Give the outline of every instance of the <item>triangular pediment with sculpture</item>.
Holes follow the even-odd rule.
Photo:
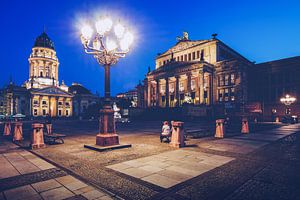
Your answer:
[[[73,95],[57,87],[46,87],[48,88],[36,89],[31,90],[31,93],[36,94],[52,95],[63,96],[67,96],[72,97]]]

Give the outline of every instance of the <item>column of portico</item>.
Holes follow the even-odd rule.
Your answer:
[[[214,81],[213,73],[210,73],[210,105],[212,105],[214,101],[214,99],[213,101],[214,96],[213,92],[214,93],[213,89],[214,91],[214,83],[213,85]]]
[[[148,81],[148,86],[147,90],[148,88],[147,95],[147,103],[148,107],[151,107],[151,101],[152,97],[151,90],[151,81]]]
[[[51,109],[51,97],[50,96],[46,97],[48,98],[48,113],[51,117],[52,116]]]
[[[176,106],[179,107],[179,100],[180,102],[179,95],[179,79],[180,77],[179,76],[175,76],[176,80],[176,88],[175,92],[176,100]]]
[[[200,71],[199,76],[199,98],[200,104],[203,104],[204,102],[204,72],[202,71]]]
[[[169,77],[165,78],[166,84],[165,94],[166,96],[165,101],[166,99],[166,106],[168,109],[169,105],[169,78],[167,78]]]
[[[156,82],[156,105],[158,108],[159,104],[159,79],[157,79]]]
[[[190,73],[188,73],[187,76],[187,91],[190,95],[191,93],[191,78],[192,74]]]
[[[56,99],[56,113],[55,111],[56,116],[58,116],[59,106],[59,97],[55,97]]]

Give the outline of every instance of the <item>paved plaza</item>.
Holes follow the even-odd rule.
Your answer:
[[[299,185],[300,176],[298,172],[300,165],[300,148],[299,125],[278,126],[248,134],[234,134],[223,139],[216,139],[211,136],[196,139],[188,138],[185,148],[178,149],[170,147],[167,143],[159,143],[159,136],[160,124],[155,126],[156,122],[151,122],[147,125],[122,124],[118,127],[121,143],[133,144],[131,148],[100,152],[93,151],[83,147],[83,145],[95,142],[95,133],[97,133],[97,123],[87,121],[84,127],[77,122],[69,122],[64,123],[59,122],[53,126],[56,133],[63,133],[67,135],[65,144],[49,145],[45,148],[29,151],[26,147],[29,143],[25,138],[20,147],[1,137],[0,154],[1,167],[0,176],[0,199],[179,199],[290,199],[296,199],[300,194]],[[187,123],[188,129],[198,129],[198,125],[194,123]],[[24,128],[25,136],[29,130],[25,124]]]
[[[108,195],[102,192],[90,185],[83,182],[61,170],[49,163],[29,152],[24,150],[21,150],[14,144],[2,141],[0,147],[0,161],[1,165],[0,176],[0,199],[15,200],[21,200],[28,199],[32,200],[37,199],[51,199],[56,200],[69,198],[84,199],[111,199]]]

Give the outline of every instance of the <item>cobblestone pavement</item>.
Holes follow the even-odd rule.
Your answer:
[[[129,126],[126,130],[123,126],[119,131],[121,143],[133,144],[131,148],[102,152],[97,152],[83,148],[83,144],[95,144],[96,128],[77,124],[72,127],[72,123],[56,128],[57,133],[63,133],[68,135],[63,145],[49,145],[44,149],[35,150],[34,153],[47,159],[66,171],[84,178],[89,182],[114,194],[125,199],[257,199],[297,199],[299,195],[300,175],[298,171],[300,167],[300,146],[299,125],[284,126],[273,130],[266,130],[246,135],[241,134],[223,139],[216,139],[209,137],[198,139],[188,139],[186,147],[179,150],[172,148],[167,144],[159,142],[159,127],[154,127],[152,123],[145,128]],[[190,128],[197,127],[191,124]]]
[[[1,136],[0,147],[1,152],[0,155],[0,200],[19,200],[28,199],[32,200],[37,199],[51,199],[55,200],[64,199],[112,199],[110,196],[92,186],[81,181],[60,169],[29,152],[21,149],[13,143],[5,141]]]

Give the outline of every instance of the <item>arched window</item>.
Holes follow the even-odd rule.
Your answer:
[[[40,71],[40,77],[43,77],[43,73],[44,72]]]

